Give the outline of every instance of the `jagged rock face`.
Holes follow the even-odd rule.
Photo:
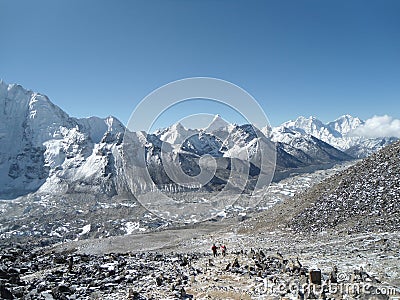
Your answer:
[[[7,85],[1,81],[0,86],[0,118],[5,121],[0,124],[0,179],[1,185],[0,198],[12,198],[32,192],[37,191],[44,194],[59,192],[72,192],[83,183],[98,186],[98,192],[104,192],[100,182],[102,177],[107,178],[115,173],[113,169],[113,150],[121,143],[124,130],[124,126],[117,120],[111,117],[104,119],[97,118],[75,119],[70,117],[58,107],[51,103],[46,96],[26,90],[18,85]]]
[[[297,200],[306,199],[312,203],[307,208],[294,217],[290,224],[293,229],[300,231],[311,231],[316,232],[332,228],[339,229],[350,232],[381,230],[392,231],[400,229],[400,201],[400,175],[400,142],[396,142],[360,162],[343,172],[319,184],[303,195]]]

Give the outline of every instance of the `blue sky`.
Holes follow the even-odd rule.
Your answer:
[[[72,116],[81,117],[114,115],[126,124],[135,107],[144,97],[155,89],[169,82],[187,77],[208,76],[227,80],[245,89],[258,101],[274,126],[300,115],[313,115],[326,122],[348,113],[366,119],[376,115],[389,115],[400,119],[400,1],[337,0],[271,1],[178,0],[174,1],[105,1],[97,0],[41,1],[0,0],[0,78],[9,83],[19,83],[25,87],[48,95],[52,101]],[[211,105],[194,105],[180,110],[181,115],[192,113],[219,113],[230,121],[231,114]],[[175,113],[163,119],[165,124],[182,118]]]

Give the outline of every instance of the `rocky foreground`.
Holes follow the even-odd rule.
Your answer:
[[[67,244],[39,249],[30,249],[20,245],[3,248],[1,252],[0,275],[0,287],[1,299],[207,299],[395,299],[400,296],[400,273],[398,267],[400,259],[400,244],[399,233],[381,233],[336,237],[325,235],[309,238],[283,231],[260,233],[252,237],[231,232],[220,232],[199,236],[195,235],[187,236],[179,242],[174,242],[174,247],[164,247],[154,251],[143,252],[132,248],[134,244],[126,237],[125,249],[113,249],[112,240],[94,241],[83,241],[79,244]],[[214,240],[219,245],[223,243],[228,247],[227,255],[213,257],[210,248]],[[160,238],[166,233],[159,232]],[[147,242],[144,234],[142,242]]]

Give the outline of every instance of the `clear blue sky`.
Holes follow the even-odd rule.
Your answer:
[[[394,0],[359,1],[347,0],[240,1],[222,0],[103,1],[97,0],[40,1],[0,0],[0,78],[9,83],[19,83],[25,87],[48,95],[52,101],[72,116],[81,117],[114,115],[126,124],[136,104],[154,89],[174,80],[196,76],[208,76],[224,79],[243,87],[258,100],[274,126],[300,115],[313,115],[326,122],[347,113],[366,119],[374,115],[388,114],[396,118],[400,118],[400,1]],[[208,108],[208,113],[222,113]]]

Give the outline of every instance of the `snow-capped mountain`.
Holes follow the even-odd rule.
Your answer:
[[[182,125],[179,122],[166,129],[156,131],[155,135],[162,141],[172,144],[179,144],[183,142],[186,138],[191,136],[199,132],[198,130],[188,129],[187,129]]]
[[[172,147],[186,153],[186,159],[189,159],[188,152],[192,155],[197,155],[210,154],[215,157],[234,158],[245,160],[249,158],[252,165],[253,174],[258,174],[260,169],[259,144],[261,142],[270,143],[271,139],[264,135],[262,131],[253,126],[248,124],[242,125],[237,125],[229,124],[217,115],[208,127],[204,129],[194,130],[185,128],[180,124],[175,124],[156,133],[160,140],[173,136],[175,138],[167,141],[182,141],[188,136],[187,141]],[[321,167],[328,164],[344,161],[353,159],[352,157],[328,144],[318,139],[311,135],[304,134],[282,127],[285,132],[279,132],[281,139],[271,140],[275,142],[276,160],[276,174],[275,178],[280,179],[284,176],[288,176],[288,170],[295,170],[299,173],[304,168],[311,166]],[[279,129],[274,129],[274,133],[278,134]],[[223,179],[225,182],[228,178]]]
[[[374,138],[362,139],[356,144],[347,149],[345,152],[353,157],[360,158],[364,158],[369,156],[387,146],[397,141],[399,139],[395,137],[384,137],[382,138]]]
[[[335,131],[340,133],[342,136],[347,135],[355,129],[361,125],[363,125],[365,122],[360,119],[356,117],[352,117],[352,116],[347,114],[340,117],[334,121],[328,123],[327,126],[328,127]]]
[[[308,119],[302,116],[298,117],[295,121],[288,121],[282,124],[280,127],[285,127],[303,134],[308,134],[313,136],[341,150],[345,150],[357,143],[359,139],[352,137],[348,137],[347,134],[363,123],[360,119],[345,115],[332,122],[325,124],[316,118],[311,116]]]
[[[77,182],[81,184],[93,184],[92,179],[103,193],[110,189],[107,178],[111,173],[112,153],[117,145],[122,141],[124,126],[117,119],[110,117],[103,119],[94,117],[86,119],[78,119],[72,118],[49,100],[46,96],[25,89],[18,85],[10,85],[0,82],[0,117],[3,121],[0,126],[0,198],[12,198],[36,191],[40,188],[41,192],[61,193],[74,190]]]
[[[348,160],[352,159],[352,157],[310,134],[303,133],[284,127],[273,128],[273,133],[272,140],[276,141],[280,145],[281,145],[286,152],[296,157],[305,163],[323,163]],[[304,154],[302,155],[298,152],[300,151]]]
[[[251,125],[235,125],[227,123],[218,114],[206,129],[188,129],[178,123],[152,134],[140,133],[130,133],[133,151],[123,151],[124,125],[112,116],[104,119],[95,117],[80,119],[71,117],[54,104],[44,95],[26,90],[18,85],[10,85],[0,82],[0,117],[5,121],[0,124],[0,198],[9,199],[35,192],[42,195],[85,193],[108,195],[110,197],[120,194],[134,192],[136,188],[155,189],[154,184],[150,187],[140,174],[127,174],[124,170],[127,161],[133,161],[142,154],[155,186],[160,185],[169,191],[178,192],[186,189],[175,185],[163,168],[168,164],[178,164],[186,175],[195,176],[200,173],[200,158],[206,154],[214,157],[217,165],[217,171],[207,187],[211,190],[219,189],[228,181],[232,166],[231,160],[244,163],[250,160],[250,175],[245,173],[246,168],[240,167],[239,177],[254,179],[260,174],[261,167],[260,145],[264,145],[267,152],[276,147],[276,172],[287,175],[293,170],[300,173],[302,168],[313,166],[318,169],[324,165],[351,159],[350,156],[332,146],[338,145],[358,155],[365,155],[365,148],[375,150],[392,140],[364,141],[362,145],[356,143],[357,139],[346,135],[362,123],[360,119],[344,116],[331,123],[324,124],[315,118],[307,118],[301,117],[294,121],[287,122],[277,128],[260,130]],[[137,184],[128,186],[134,177]],[[162,149],[168,149],[168,155],[164,155]]]
[[[358,118],[348,115],[344,115],[333,121],[325,124],[316,118],[311,116],[308,118],[301,116],[294,121],[287,121],[280,126],[272,129],[272,139],[279,142],[290,143],[289,141],[291,137],[284,133],[288,130],[299,133],[302,135],[311,135],[356,158],[360,158],[365,157],[398,139],[389,137],[375,138],[368,138],[352,135],[354,130],[365,123],[365,122]]]

